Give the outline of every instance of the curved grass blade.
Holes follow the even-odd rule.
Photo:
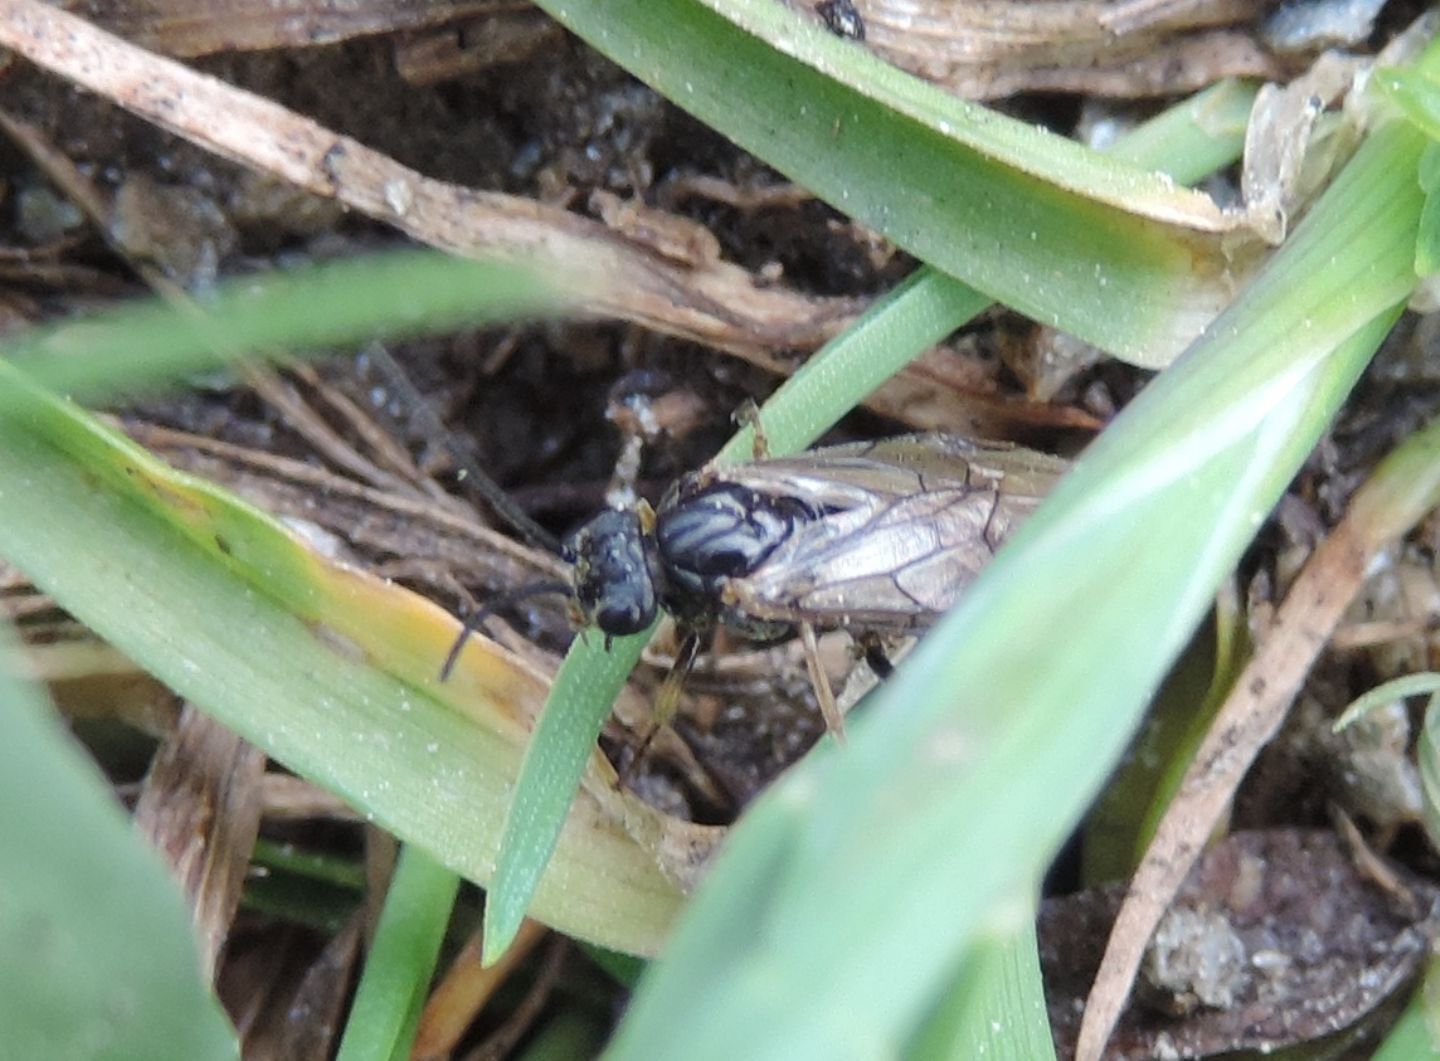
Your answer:
[[[792,57],[896,113],[911,118],[992,160],[1088,198],[1131,213],[1205,231],[1222,231],[1233,225],[1209,197],[1179,186],[1155,172],[1140,172],[1037,126],[1012,119],[935,86],[824,30],[819,23],[774,0],[699,0],[707,8],[766,42],[776,51]]]
[[[406,846],[400,854],[337,1056],[337,1061],[387,1061],[410,1058],[417,1026],[459,883],[459,877],[414,846]]]
[[[432,251],[400,251],[321,264],[222,284],[200,312],[151,300],[108,312],[103,318],[74,320],[11,338],[6,345],[7,357],[35,380],[76,400],[109,399],[269,352],[314,350],[378,337],[441,332],[484,321],[554,314],[570,303],[581,278],[554,276],[544,280],[524,262],[478,261]]]
[[[73,745],[41,693],[14,677],[15,646],[9,626],[0,622],[0,841],[0,1019],[6,1055],[29,1058],[153,1057],[238,1058],[239,1044],[218,1003],[202,981],[199,956],[183,900],[161,863],[132,830],[106,782]]]
[[[822,747],[752,806],[633,1003],[610,1056],[779,1057],[892,1056],[1003,901],[1030,888],[1122,751],[1148,699],[1230,568],[1395,319],[1414,284],[1413,247],[1422,199],[1414,176],[1424,140],[1397,121],[1375,131],[1266,269],[1194,348],[1121,414],[871,704],[843,752]]]
[[[1074,143],[950,96],[850,46],[770,0],[539,0],[547,13],[672,101],[835,206],[919,257],[1007,306],[1094,343],[1120,357],[1151,368],[1167,364],[1227,304],[1236,281],[1219,235],[1185,226],[1208,216],[1214,230],[1226,227],[1212,205],[1157,175],[1121,165]],[[1140,203],[1165,221],[1131,212]],[[744,69],[744,91],[737,91],[735,71]],[[736,19],[768,37],[765,41],[730,19]]]
[[[1422,695],[1432,695],[1440,693],[1440,673],[1427,671],[1409,674],[1379,684],[1351,702],[1332,724],[1331,731],[1335,733],[1341,732],[1377,708],[1390,704],[1397,700]]]

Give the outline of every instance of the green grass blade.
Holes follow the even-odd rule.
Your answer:
[[[1222,591],[1217,600],[1214,628],[1196,637],[1153,698],[1142,727],[1121,764],[1087,814],[1082,843],[1082,881],[1089,887],[1128,877],[1138,865],[1189,764],[1250,653],[1248,632],[1238,620],[1233,593]]]
[[[1417,746],[1416,755],[1422,786],[1424,811],[1422,823],[1433,843],[1440,837],[1440,693],[1433,693],[1425,707],[1423,726]]]
[[[795,453],[810,445],[869,394],[918,355],[988,307],[990,299],[946,274],[922,267],[870,308],[845,333],[821,349],[774,393],[763,409],[763,423],[769,452],[777,455]],[[721,463],[738,463],[752,459],[754,448],[753,430],[747,427],[736,433],[716,458]]]
[[[1440,1058],[1440,1031],[1437,1027],[1436,991],[1440,986],[1440,961],[1432,958],[1428,964],[1421,986],[1415,991],[1401,1016],[1372,1056],[1372,1061],[1435,1061]]]
[[[1372,688],[1349,704],[1332,725],[1332,732],[1340,732],[1356,722],[1375,709],[1398,700],[1420,695],[1432,695],[1440,692],[1440,672],[1418,672],[1387,681]]]
[[[275,842],[262,837],[257,840],[251,858],[252,865],[276,873],[282,873],[352,891],[359,895],[366,887],[365,870],[358,860],[329,854],[319,854],[300,850],[289,844]]]
[[[1189,185],[1237,161],[1242,151],[1250,115],[1257,91],[1253,84],[1226,78],[1169,108],[1124,134],[1105,153],[1109,157],[1164,174],[1177,182]]]
[[[526,747],[514,793],[506,811],[504,831],[496,871],[488,889],[484,918],[483,962],[488,965],[499,959],[514,941],[560,838],[586,762],[594,753],[600,729],[649,636],[648,632],[616,640],[608,652],[601,637],[577,638],[558,671],[548,699]]]
[[[579,279],[554,276],[543,282],[531,268],[520,263],[471,260],[431,251],[404,251],[334,262],[224,283],[203,307],[172,307],[154,300],[112,311],[99,320],[75,320],[13,338],[6,347],[9,360],[43,384],[76,400],[111,398],[235,361],[275,352],[312,350],[388,336],[441,332],[484,321],[551,315],[571,302]]]
[[[892,1057],[1002,900],[1038,883],[1040,873],[1118,758],[1145,704],[1232,565],[1385,335],[1415,283],[1411,266],[1421,198],[1415,177],[1423,140],[1413,128],[1396,121],[1373,134],[1267,268],[1194,348],[1123,412],[858,719],[845,749],[821,748],[753,805],[633,1003],[610,1054],[614,1057]]]
[[[1417,67],[1404,68],[1384,68],[1376,70],[1370,83],[1382,97],[1388,99],[1405,117],[1432,140],[1440,140],[1440,83],[1433,74]]]
[[[0,1015],[4,1055],[19,1058],[238,1058],[238,1042],[217,1001],[203,982],[189,918],[177,888],[158,859],[134,833],[103,778],[73,744],[39,691],[14,678],[15,645],[8,625],[0,624],[0,835]]]
[[[885,65],[773,2],[674,0],[542,0],[539,7],[687,111],[825,199],[929,263],[1002,303],[1143,365],[1165,365],[1228,302],[1232,280],[1219,237],[1184,227],[1201,215],[1221,225],[1214,204],[1162,177],[1129,167],[1061,138],[970,104]],[[736,70],[744,70],[743,91],[737,91]]]
[[[1152,173],[1138,172],[1034,125],[1007,118],[908,73],[822,29],[820,21],[771,0],[699,0],[707,8],[759,38],[777,52],[793,58],[895,114],[905,116],[979,154],[1019,172],[1127,211],[1172,222],[1217,226],[1222,225],[1215,204]],[[760,86],[746,82],[760,104],[769,102]],[[690,96],[699,91],[691,80]]]
[[[764,407],[764,422],[770,451],[789,455],[810,445],[915,356],[974,318],[991,304],[985,295],[935,268],[923,266],[873,306],[843,335],[822,349],[780,387]],[[1118,140],[1109,153],[1184,183],[1194,182],[1239,158],[1243,146],[1246,123],[1255,94],[1254,88],[1226,80],[1144,123]],[[748,461],[753,449],[753,433],[747,427],[730,440],[716,459],[722,462]]]
[[[406,846],[400,854],[337,1056],[337,1061],[404,1061],[410,1057],[418,1023],[460,881],[457,875],[414,846]]]

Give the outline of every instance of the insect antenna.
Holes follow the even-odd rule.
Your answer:
[[[668,724],[675,716],[678,707],[681,692],[698,656],[702,638],[698,632],[692,631],[685,634],[676,657],[657,694],[654,708],[655,728]]]
[[[572,591],[570,583],[550,580],[525,585],[513,591],[496,596],[467,616],[441,667],[439,676],[442,683],[448,679],[467,641],[485,619],[506,607],[533,597],[550,594],[570,595]]]
[[[472,501],[477,498],[530,544],[556,555],[560,552],[560,541],[520,508],[504,489],[481,469],[476,458],[473,445],[443,424],[431,404],[420,392],[403,368],[382,344],[374,343],[365,351],[412,414],[419,419],[421,429],[426,436],[440,442],[455,463],[460,474],[458,480],[462,490],[471,496]]]

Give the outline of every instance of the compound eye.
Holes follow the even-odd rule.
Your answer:
[[[626,600],[627,592],[618,592],[611,595],[612,599],[602,600],[594,612],[594,621],[603,632],[612,636],[625,636],[645,630],[655,618],[656,610],[653,600],[636,599]]]

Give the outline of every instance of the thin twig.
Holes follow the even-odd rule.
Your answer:
[[[860,300],[812,298],[761,282],[739,266],[719,261],[699,268],[676,261],[593,220],[528,199],[462,187],[426,177],[387,156],[270,101],[135,46],[41,0],[0,0],[0,45],[221,156],[347,206],[437,248],[469,254],[482,252],[540,261],[591,288],[584,315],[619,318],[756,359],[763,349],[810,349],[840,332],[861,308]]]

